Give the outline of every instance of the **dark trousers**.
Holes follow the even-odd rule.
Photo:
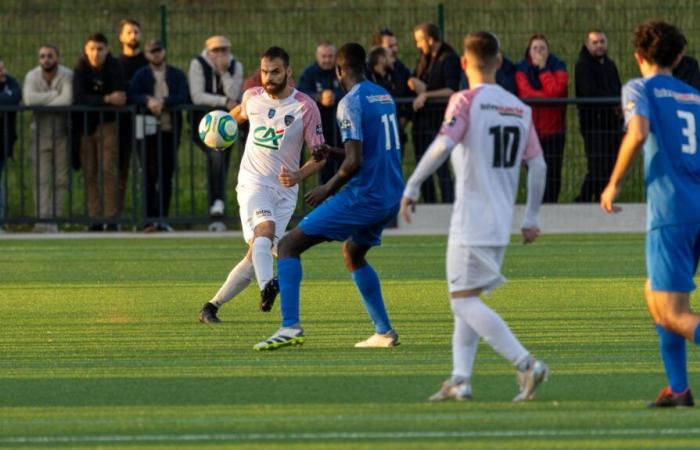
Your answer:
[[[547,167],[546,185],[543,200],[544,203],[557,203],[561,189],[563,156],[565,144],[565,132],[561,132],[541,139],[540,141]]]
[[[229,166],[231,151],[233,146],[221,151],[212,149],[202,145],[203,150],[207,158],[208,186],[208,193],[209,205],[213,204],[214,201],[218,199],[225,201],[225,194],[226,178]]]
[[[118,159],[119,173],[118,196],[118,201],[119,209],[123,210],[126,196],[128,177],[131,160],[132,147],[134,143],[133,115],[129,113],[120,113],[118,116],[118,148],[119,152]]]
[[[174,132],[162,132],[158,134],[147,136],[144,141],[144,146],[138,148],[142,149],[141,160],[144,166],[145,185],[146,189],[145,196],[147,222],[153,222],[168,216],[172,192],[172,181],[174,172],[177,147]]]
[[[326,144],[332,147],[342,147],[342,144],[336,118],[336,107],[324,107],[319,105],[324,138]],[[326,163],[321,169],[319,173],[320,182],[324,184],[334,176],[343,161],[333,159],[328,159]]]
[[[418,163],[436,135],[439,128],[431,126],[424,126],[419,122],[414,122],[412,132],[412,136],[416,165]],[[437,174],[438,182],[441,194],[441,203],[453,203],[454,199],[454,188],[452,178],[449,169],[449,159],[437,169]],[[421,192],[423,203],[437,203],[437,197],[432,174],[421,186]]]
[[[596,202],[600,201],[600,196],[608,181],[613,169],[623,134],[617,130],[610,130],[600,129],[582,132],[585,152],[587,160],[587,172],[582,183],[579,194],[574,201],[579,202]]]

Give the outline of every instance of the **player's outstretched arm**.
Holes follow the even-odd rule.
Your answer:
[[[292,187],[320,170],[325,164],[327,160],[325,159],[317,160],[313,157],[312,157],[306,161],[298,171],[289,171],[283,165],[278,176],[278,180],[283,187]]]
[[[328,182],[313,189],[305,194],[305,199],[309,205],[314,206],[318,205],[348,182],[360,169],[363,163],[362,150],[362,142],[358,140],[349,139],[344,142],[345,152],[345,157],[341,165],[336,173]]]
[[[242,104],[238,104],[229,112],[234,119],[235,119],[238,124],[240,124],[248,120],[248,118],[246,114],[242,107]]]
[[[633,115],[629,122],[625,136],[621,144],[616,163],[608,184],[601,195],[600,205],[603,210],[608,213],[615,213],[621,211],[620,207],[613,204],[620,191],[620,186],[623,179],[631,164],[634,157],[641,149],[649,133],[649,122],[646,117],[639,115]]]
[[[537,155],[524,161],[528,166],[527,185],[527,198],[521,231],[523,238],[523,243],[528,244],[534,242],[540,233],[539,222],[539,211],[541,206],[546,183],[546,174],[547,168],[545,160],[540,151]],[[538,140],[536,145],[540,146]]]

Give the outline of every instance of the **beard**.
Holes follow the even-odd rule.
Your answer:
[[[268,81],[264,86],[265,91],[270,95],[277,95],[285,89],[287,85],[287,77],[286,75],[281,83],[275,83]]]
[[[48,73],[56,71],[58,66],[58,62],[57,62],[47,66],[42,65],[42,71],[44,72],[48,72]]]
[[[138,41],[130,41],[132,42],[127,42],[125,45],[134,50],[138,49],[140,46],[140,42]]]

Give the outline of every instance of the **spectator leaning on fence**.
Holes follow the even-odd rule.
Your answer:
[[[439,130],[442,123],[447,103],[431,104],[426,104],[427,99],[436,98],[447,100],[450,95],[458,90],[461,68],[459,56],[452,47],[441,39],[440,31],[437,25],[428,22],[417,25],[414,29],[414,39],[420,54],[415,70],[409,81],[409,88],[415,93],[412,135],[416,163],[420,160]],[[437,171],[442,203],[452,203],[454,199],[454,189],[447,161]],[[434,204],[437,200],[432,174],[421,186],[422,197],[424,202]]]
[[[136,72],[129,87],[128,94],[129,103],[133,103],[146,108],[149,114],[145,117],[145,143],[140,147],[145,151],[141,156],[141,161],[145,162],[146,212],[147,220],[146,231],[173,231],[163,219],[168,216],[172,189],[172,180],[182,124],[182,114],[178,111],[168,111],[173,107],[189,103],[189,94],[186,76],[181,70],[166,63],[166,50],[161,41],[154,40],[146,43],[145,50],[149,65]],[[153,126],[148,126],[151,121]]]
[[[317,46],[315,56],[316,61],[304,69],[299,79],[297,89],[313,98],[317,103],[320,112],[325,142],[334,147],[340,146],[340,136],[336,118],[336,107],[344,94],[337,79],[335,66],[336,58],[336,47],[331,42],[323,41]],[[322,184],[326,183],[336,172],[339,166],[339,162],[329,158],[320,172],[320,180]]]
[[[92,222],[90,231],[100,231],[104,229],[111,230],[117,230],[116,222],[121,212],[119,205],[119,177],[116,112],[90,111],[81,116],[77,124],[82,130],[80,153],[80,159],[85,181],[87,211]],[[88,36],[84,46],[84,54],[79,59],[74,70],[73,83],[74,105],[95,107],[122,106],[126,104],[125,82],[121,64],[109,52],[107,39],[101,32]]]
[[[242,95],[243,73],[243,65],[231,55],[231,43],[225,36],[212,36],[205,41],[205,47],[201,54],[192,59],[189,69],[189,86],[192,102],[198,105],[206,105],[213,109],[219,109],[229,111],[239,104]],[[231,147],[221,151],[211,150],[199,140],[198,133],[192,132],[193,138],[207,156],[209,211],[209,215],[213,218],[224,216],[225,204],[225,181],[230,159]],[[225,229],[223,222],[215,222],[210,226],[210,230],[221,230]],[[195,131],[202,114],[194,114],[193,119],[193,125]]]
[[[62,217],[68,185],[69,167],[71,159],[71,154],[68,144],[68,112],[34,112],[30,128],[30,154],[35,174],[37,192],[35,192],[36,214],[38,218],[45,220]],[[29,106],[66,106],[71,105],[73,98],[72,86],[73,74],[72,70],[60,64],[59,48],[53,45],[45,44],[38,49],[38,59],[39,65],[27,73],[24,80],[23,91],[24,103]],[[34,225],[35,232],[57,232],[57,224],[49,222]]]
[[[606,185],[612,171],[622,137],[622,119],[620,107],[614,104],[593,104],[578,104],[580,128],[584,143],[584,147],[587,160],[587,172],[575,202],[599,202],[601,194]],[[622,86],[616,65],[607,55],[607,37],[603,31],[597,29],[588,32],[585,44],[581,49],[575,68],[575,89],[577,98],[612,97],[619,97]]]
[[[4,168],[8,159],[12,156],[12,149],[17,139],[16,124],[16,111],[8,111],[6,112],[0,112],[0,218],[4,218],[5,206],[5,197]],[[15,78],[7,74],[4,61],[0,56],[0,106],[14,106],[19,105],[22,96],[21,88]]]
[[[530,36],[524,59],[517,64],[516,71],[516,80],[519,96],[523,98],[558,98],[567,96],[568,75],[566,69],[565,63],[549,52],[549,43],[543,34],[537,33]],[[534,106],[532,111],[534,124],[540,140],[547,166],[547,179],[543,202],[548,203],[557,203],[561,187],[561,178],[566,126],[566,106]]]

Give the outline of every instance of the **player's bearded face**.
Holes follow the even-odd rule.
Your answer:
[[[261,63],[261,79],[263,87],[268,94],[273,95],[279,94],[286,88],[288,79],[288,71],[280,59],[274,59],[271,61],[264,58]]]

